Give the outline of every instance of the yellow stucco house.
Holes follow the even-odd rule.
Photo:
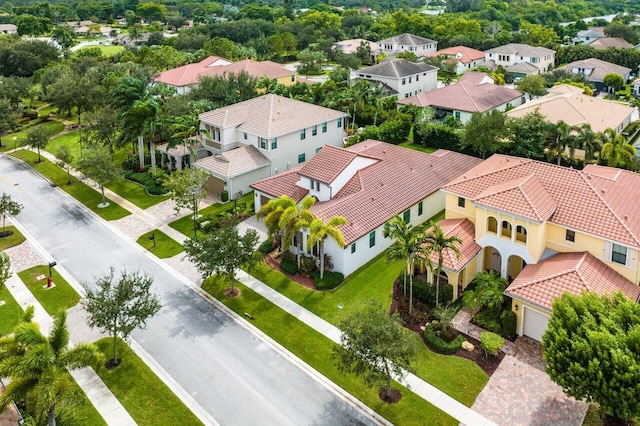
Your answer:
[[[640,204],[640,175],[619,169],[589,165],[581,171],[533,160],[501,155],[494,155],[443,187],[446,197],[446,219],[440,223],[446,235],[457,235],[462,241],[460,258],[446,252],[442,278],[454,285],[454,297],[458,296],[478,271],[494,269],[511,283],[504,293],[513,298],[512,308],[518,317],[517,333],[540,340],[549,320],[552,300],[565,292],[578,293],[589,289],[603,295],[620,290],[636,302],[640,295]]]

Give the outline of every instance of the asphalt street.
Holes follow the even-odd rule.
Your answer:
[[[247,329],[241,326],[195,292],[100,220],[27,167],[1,155],[0,160],[0,190],[8,193],[25,207],[17,218],[32,236],[79,282],[92,282],[93,278],[107,273],[112,265],[118,272],[124,269],[149,272],[154,278],[152,289],[160,296],[163,306],[159,314],[149,321],[147,330],[134,332],[133,337],[205,410],[222,425],[348,425],[375,424],[371,420]]]

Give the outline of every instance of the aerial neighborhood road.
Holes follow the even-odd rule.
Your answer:
[[[164,308],[150,321],[146,330],[134,332],[133,337],[205,411],[223,425],[342,425],[375,424],[372,420],[251,332],[237,323],[186,285],[181,278],[157,263],[107,225],[23,164],[17,163],[5,156],[0,156],[0,188],[25,206],[17,219],[48,253],[79,282],[91,282],[93,277],[105,274],[110,268],[146,271],[154,277],[153,289],[161,298]]]

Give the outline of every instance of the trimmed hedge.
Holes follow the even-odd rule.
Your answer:
[[[451,342],[446,342],[436,335],[436,324],[428,324],[425,329],[424,334],[425,340],[429,346],[437,352],[444,354],[452,354],[458,351],[463,343],[466,339],[461,333]]]
[[[258,251],[263,254],[267,254],[271,252],[273,250],[274,246],[274,242],[272,239],[268,239],[263,242],[259,245]]]
[[[287,261],[282,261],[280,265],[281,269],[286,273],[290,275],[296,275],[298,272],[298,268],[296,263],[295,262]]]
[[[151,195],[165,195],[167,192],[162,186],[158,178],[152,177],[149,173],[145,172],[137,172],[130,170],[124,170],[124,177],[128,180],[138,183],[144,186],[147,192]]]
[[[502,333],[506,338],[512,338],[516,336],[517,330],[517,316],[514,311],[504,311],[502,315]]]
[[[320,279],[319,271],[315,271],[310,275],[314,280],[315,287],[319,290],[329,290],[335,288],[341,284],[344,280],[344,275],[341,273],[333,271],[325,271],[322,279]]]
[[[221,192],[221,201],[223,202],[227,202],[229,199],[229,195],[228,191],[225,190]]]

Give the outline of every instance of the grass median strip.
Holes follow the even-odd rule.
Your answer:
[[[138,238],[137,243],[152,253],[159,258],[167,258],[172,257],[180,253],[184,250],[183,246],[159,230],[156,229],[144,234]]]
[[[199,420],[181,401],[121,339],[118,343],[118,352],[121,364],[112,371],[102,367],[97,373],[136,422],[139,426],[152,425],[202,425]],[[107,360],[113,357],[113,339],[109,337],[98,340],[96,344]]]
[[[21,308],[9,291],[5,285],[0,291],[0,301],[4,301],[4,304],[0,306],[0,335],[5,335],[11,333],[16,325],[20,322],[20,318],[23,312]]]
[[[0,238],[0,251],[3,251],[9,248],[22,244],[26,239],[17,229],[16,227],[12,226],[6,226],[6,231],[12,231],[13,233],[5,237]]]
[[[20,150],[10,155],[22,160],[46,177],[63,190],[90,209],[106,220],[116,220],[130,215],[131,213],[111,200],[109,207],[99,208],[98,206],[102,201],[100,193],[72,176],[70,185],[69,186],[67,172],[43,157],[41,162],[37,162],[38,158],[38,154],[28,150]]]
[[[47,278],[49,271],[48,265],[39,265],[17,273],[18,275],[49,315],[55,315],[61,311],[64,311],[74,306],[79,302],[80,298],[78,294],[58,273],[55,269],[52,269],[52,279],[55,286],[47,287]]]
[[[241,293],[237,298],[228,298],[223,294],[227,284],[216,277],[211,277],[203,282],[203,288],[242,317],[246,311],[254,317],[251,323],[328,378],[394,424],[411,425],[423,424],[438,425],[457,425],[459,422],[407,389],[396,383],[394,387],[401,389],[403,397],[397,404],[387,404],[379,399],[377,390],[365,385],[361,379],[351,374],[343,375],[339,372],[331,356],[332,349],[336,344],[324,336],[245,286],[238,282]]]
[[[82,425],[101,426],[107,426],[106,422],[88,398],[84,392],[71,376],[71,386],[76,393],[75,404],[73,407],[73,416],[74,424]],[[68,424],[65,422],[60,422],[60,424]]]

